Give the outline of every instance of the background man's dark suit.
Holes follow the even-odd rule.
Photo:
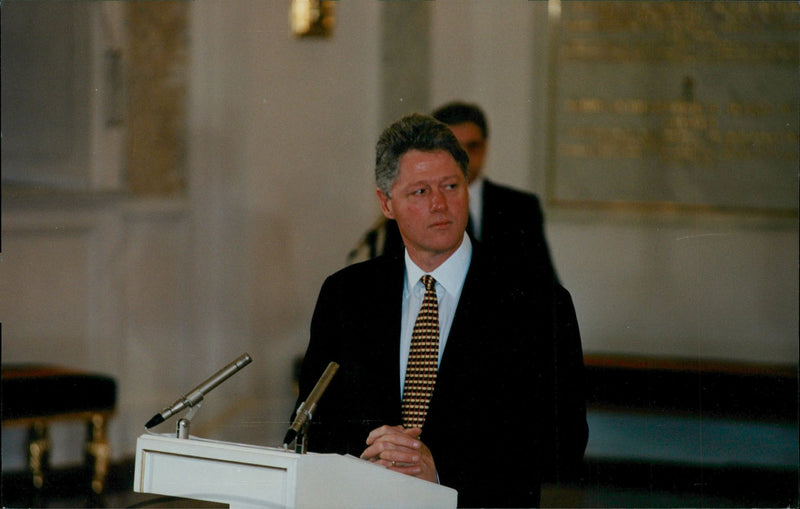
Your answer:
[[[539,270],[558,280],[544,234],[543,215],[538,197],[532,193],[525,192],[491,182],[484,180],[481,237],[480,241],[485,248],[511,260],[518,260],[522,264],[529,266],[531,270]],[[397,225],[394,221],[387,221],[383,254],[403,252],[403,244]]]
[[[539,505],[540,477],[579,466],[587,441],[581,347],[575,312],[568,292],[550,278],[539,275],[502,273],[506,265],[491,259],[476,243],[471,264],[442,359],[432,401],[421,438],[433,454],[441,484],[459,490],[459,506],[528,507]],[[396,254],[349,266],[328,278],[322,287],[312,321],[310,342],[300,378],[300,399],[306,397],[330,360],[341,366],[315,412],[307,443],[311,451],[361,454],[368,432],[383,424],[401,424],[399,344],[404,268],[403,255]]]

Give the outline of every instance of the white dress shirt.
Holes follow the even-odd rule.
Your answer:
[[[472,223],[472,233],[474,238],[479,241],[482,240],[482,217],[483,197],[484,177],[478,177],[468,186],[469,199],[470,219]]]
[[[472,256],[472,247],[469,236],[465,234],[462,242],[458,249],[443,263],[433,271],[429,273],[436,281],[436,289],[439,308],[439,341],[438,362],[441,362],[442,357]],[[405,277],[403,293],[401,332],[400,341],[400,395],[402,400],[404,382],[410,348],[412,334],[415,322],[422,304],[425,288],[420,279],[423,275],[427,274],[412,261],[406,249],[405,256]]]

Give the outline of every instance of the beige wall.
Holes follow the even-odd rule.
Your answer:
[[[14,200],[3,199],[3,257],[0,266],[0,319],[3,323],[2,360],[60,362],[111,373],[120,381],[120,409],[111,429],[115,458],[131,454],[146,419],[246,350],[255,362],[208,397],[194,421],[194,433],[203,436],[276,445],[294,399],[290,381],[292,357],[303,353],[316,296],[325,276],[343,266],[348,252],[377,214],[371,175],[374,147],[386,101],[402,101],[382,88],[381,41],[385,30],[411,30],[415,27],[382,25],[380,3],[369,0],[336,2],[337,29],[329,40],[297,40],[288,35],[288,1],[199,1],[191,4],[188,124],[188,195],[180,199]],[[581,211],[545,209],[552,253],[562,279],[574,296],[586,351],[717,358],[774,363],[798,362],[798,220],[750,218],[744,216]],[[546,3],[509,2],[500,7],[479,0],[431,4],[430,83],[425,83],[432,105],[409,104],[409,109],[426,109],[455,96],[480,102],[489,113],[493,131],[488,173],[497,180],[544,194],[545,54]],[[397,55],[411,65],[417,55]],[[155,431],[170,432],[173,422]]]

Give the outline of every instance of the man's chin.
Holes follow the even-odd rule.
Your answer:
[[[463,239],[463,233],[456,238],[449,238],[438,243],[436,243],[434,247],[433,245],[431,250],[441,253],[445,253],[455,251],[460,246]]]

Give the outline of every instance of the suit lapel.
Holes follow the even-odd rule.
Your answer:
[[[473,256],[467,276],[457,307],[438,372],[436,385],[429,409],[429,415],[435,420],[435,415],[447,406],[453,391],[460,391],[460,381],[463,377],[468,376],[470,367],[476,360],[472,351],[474,347],[474,338],[481,335],[481,324],[485,306],[481,305],[481,299],[485,299],[485,273],[477,268],[481,263],[482,256],[480,252],[479,243],[474,243],[473,248]]]
[[[402,299],[404,270],[404,260],[402,256],[392,256],[385,261],[391,266],[386,270],[375,272],[383,276],[377,276],[370,284],[374,291],[364,296],[371,304],[365,308],[370,310],[370,316],[364,318],[370,323],[371,344],[373,348],[369,355],[368,361],[375,366],[376,381],[379,385],[376,389],[386,396],[386,411],[395,418],[396,423],[400,423],[400,397],[399,344],[402,310]]]

